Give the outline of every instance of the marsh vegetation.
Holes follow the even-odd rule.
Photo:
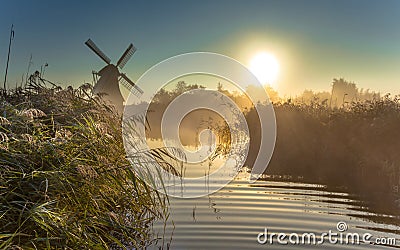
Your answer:
[[[166,198],[152,189],[136,175],[127,159],[122,140],[121,117],[99,97],[91,94],[91,86],[86,84],[76,89],[69,87],[64,89],[43,81],[39,76],[35,76],[26,87],[15,89],[2,96],[0,110],[0,248],[29,249],[65,249],[122,248],[127,247],[142,248],[154,242],[151,227],[154,220],[168,218]],[[352,94],[354,98],[340,102],[325,93],[304,92],[304,96],[283,100],[271,89],[267,89],[274,105],[278,132],[275,152],[263,178],[270,180],[296,181],[323,184],[332,189],[343,190],[362,196],[371,208],[391,214],[397,212],[400,180],[399,159],[398,151],[400,141],[400,99],[396,96],[373,94],[359,91]],[[220,140],[229,142],[230,134],[222,117],[199,110],[189,119],[183,120],[181,136],[184,145],[195,144],[198,135],[184,132],[213,127]],[[222,92],[236,102],[245,115],[251,136],[250,149],[246,164],[250,169],[258,150],[259,121],[254,106],[245,95],[231,92],[218,85],[217,90]],[[174,98],[185,91],[203,87],[182,82],[174,90],[162,90],[154,98],[148,116],[149,123],[156,124],[160,122],[163,111]],[[154,125],[148,132],[149,138],[159,139],[161,131]],[[228,146],[219,148],[218,154],[224,154],[224,150],[230,150]],[[260,102],[255,105],[268,105]],[[344,85],[351,88],[356,85]]]
[[[391,213],[397,213],[399,204],[400,170],[400,158],[398,152],[400,145],[400,96],[383,95],[367,90],[358,89],[355,83],[349,82],[344,79],[334,79],[331,91],[318,93],[308,90],[296,97],[285,99],[280,98],[277,92],[270,88],[266,88],[275,110],[277,129],[277,140],[273,156],[264,176],[266,179],[273,180],[297,181],[322,184],[326,185],[331,189],[348,191],[363,196],[369,206]],[[248,124],[251,138],[249,153],[246,164],[250,169],[259,151],[260,125],[258,116],[254,106],[246,95],[227,90],[221,84],[217,84],[217,90],[230,97],[244,113]],[[155,124],[160,124],[163,111],[173,99],[181,93],[188,90],[202,87],[201,85],[179,82],[175,89],[160,91],[155,97],[149,119]],[[222,139],[230,136],[227,126],[217,114],[210,112],[193,116],[180,126],[180,130],[191,128],[200,128],[211,121],[219,128],[214,130]],[[196,136],[193,132],[189,140],[187,135],[182,137],[184,143],[191,143]],[[149,134],[155,138],[159,138],[161,132],[156,128]],[[246,91],[254,93],[261,90],[250,85]],[[268,105],[261,101],[255,105]]]
[[[153,237],[150,225],[154,219],[167,217],[166,198],[155,191],[137,177],[126,158],[121,135],[121,118],[99,98],[91,94],[91,86],[86,84],[76,89],[69,87],[65,89],[47,83],[37,74],[26,87],[14,89],[2,96],[0,110],[0,249],[81,249],[142,248],[151,243]]]

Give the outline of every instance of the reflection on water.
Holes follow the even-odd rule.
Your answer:
[[[226,161],[226,157],[222,155],[214,150],[212,150],[212,146],[203,141],[203,146],[206,148],[205,155],[200,155],[199,158],[205,158],[206,160],[195,162],[188,161],[188,160],[180,162],[182,165],[182,174],[179,168],[176,169],[181,175],[187,178],[197,178],[209,175],[216,172]],[[147,139],[147,143],[150,149],[162,148],[164,145],[162,140]],[[184,145],[185,150],[193,152],[197,152],[200,148],[199,146],[189,145]],[[165,157],[164,161],[169,161],[169,159]],[[175,156],[173,153],[170,154]]]
[[[327,243],[318,246],[308,245],[280,245],[275,242],[273,245],[260,245],[257,241],[257,235],[267,228],[269,232],[284,233],[314,233],[318,235],[329,230],[336,231],[336,224],[340,221],[346,222],[348,226],[347,233],[371,233],[374,237],[395,237],[399,248],[400,241],[398,217],[372,213],[353,195],[346,193],[330,192],[320,185],[284,182],[258,181],[252,185],[246,182],[246,173],[241,173],[235,180],[226,187],[218,192],[207,197],[192,199],[170,199],[170,217],[166,225],[161,222],[155,224],[154,228],[160,239],[153,248],[160,248],[164,242],[164,248],[179,249],[301,249],[319,248],[338,249],[347,249],[388,248],[384,246],[362,244],[358,245],[335,245]]]

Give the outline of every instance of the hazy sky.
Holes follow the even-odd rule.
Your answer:
[[[168,57],[187,52],[198,51],[209,51],[224,54],[234,58],[245,64],[259,51],[268,51],[274,54],[280,63],[280,72],[277,83],[279,91],[287,95],[297,94],[305,89],[328,90],[333,77],[342,77],[355,82],[361,88],[369,88],[386,92],[399,93],[400,73],[400,1],[334,0],[302,1],[298,0],[288,1],[143,1],[139,2],[129,1],[63,1],[13,1],[0,1],[0,60],[1,84],[3,83],[10,27],[13,22],[15,29],[15,37],[13,42],[8,81],[11,86],[21,81],[22,75],[26,73],[31,52],[34,64],[30,70],[40,70],[40,66],[47,62],[50,66],[46,69],[45,78],[55,82],[77,86],[86,81],[91,81],[91,70],[100,70],[105,64],[83,44],[88,38],[92,38],[96,43],[113,61],[117,60],[130,42],[134,43],[138,50],[123,70],[135,81],[146,69]]]

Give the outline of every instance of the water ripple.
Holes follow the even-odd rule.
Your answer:
[[[267,227],[270,233],[314,233],[318,235],[329,230],[336,230],[336,224],[340,221],[345,221],[349,227],[348,232],[364,234],[368,232],[377,237],[397,237],[397,245],[400,246],[400,227],[391,223],[396,217],[371,213],[363,205],[355,196],[345,193],[327,191],[325,186],[308,184],[262,181],[258,181],[255,185],[250,185],[239,177],[225,188],[208,197],[193,199],[170,199],[170,210],[171,214],[164,231],[164,224],[160,221],[153,226],[160,238],[164,237],[164,248],[167,248],[166,241],[173,249],[308,249],[313,248],[344,249],[351,249],[386,248],[382,246],[362,244],[358,245],[336,245],[325,243],[321,246],[305,245],[280,245],[276,243],[272,245],[262,245],[257,242],[257,235]],[[162,247],[162,241],[160,240],[152,248]]]

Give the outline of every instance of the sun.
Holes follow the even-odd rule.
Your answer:
[[[250,71],[256,76],[261,83],[262,84],[267,84],[275,87],[276,82],[279,71],[279,65],[278,61],[275,56],[269,53],[265,52],[263,52],[256,54],[251,60],[249,66]]]

